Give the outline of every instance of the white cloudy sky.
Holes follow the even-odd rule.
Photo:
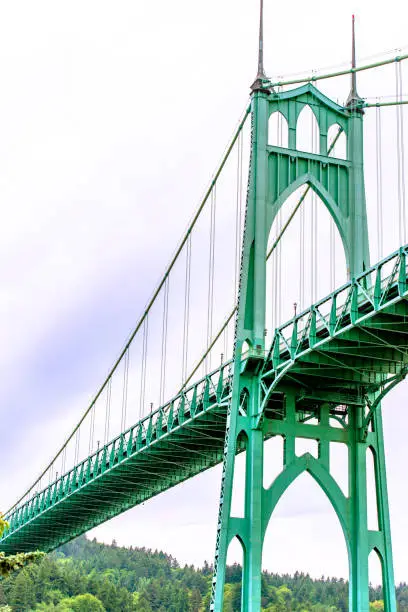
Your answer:
[[[3,349],[0,356],[1,466],[1,506],[7,507],[53,452],[103,378],[146,301],[200,197],[248,98],[249,86],[255,76],[258,10],[256,0],[149,1],[0,1],[0,252],[2,275],[0,289],[0,335]],[[380,13],[370,1],[276,3],[265,0],[265,63],[268,74],[279,75],[348,61],[351,12],[357,12],[359,57],[407,45],[407,10],[401,2],[391,0]],[[219,467],[95,529],[95,536],[104,540],[162,549],[187,562],[200,563],[213,557],[220,471]],[[292,487],[279,506],[268,533],[264,565],[274,571],[308,570],[314,574],[347,575],[346,552],[339,525],[323,494],[305,477]],[[404,443],[407,386],[403,384],[384,403],[384,412],[396,578],[407,581],[406,466],[408,451]],[[337,94],[344,99],[348,92],[343,87]],[[375,90],[375,79],[366,85]]]

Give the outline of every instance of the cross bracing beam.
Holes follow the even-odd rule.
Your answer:
[[[0,541],[1,549],[9,553],[37,549],[50,550],[105,521],[198,474],[222,461],[227,410],[231,395],[231,362],[226,362],[108,443],[10,512],[6,518],[11,525]],[[277,329],[270,349],[261,359],[250,351],[242,357],[241,372],[257,366],[261,383],[262,409],[259,419],[279,421],[286,410],[282,399],[287,385],[299,388],[298,421],[304,423],[298,435],[310,436],[306,420],[313,417],[317,403],[329,403],[332,417],[341,419],[343,403],[364,403],[364,394],[377,392],[382,396],[384,391],[404,376],[408,365],[408,290],[406,257],[408,246],[405,246]],[[247,419],[244,398],[240,418]]]

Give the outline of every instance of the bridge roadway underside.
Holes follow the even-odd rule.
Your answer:
[[[145,420],[137,424],[109,443],[9,514],[10,528],[0,541],[0,549],[8,553],[38,549],[49,551],[86,531],[205,470],[222,461],[227,410],[231,392],[231,383],[226,364]],[[316,306],[310,309],[311,325],[288,324],[277,331],[272,349],[262,363],[259,371],[264,397],[264,418],[258,423],[267,437],[280,429],[277,421],[284,419],[286,394],[289,388],[296,393],[297,419],[304,422],[318,415],[320,405],[329,403],[332,416],[338,417],[362,403],[364,397],[382,388],[386,380],[404,376],[408,363],[408,282],[386,282],[380,293],[377,282],[376,299],[361,298],[349,299],[341,309],[331,308],[331,322],[324,316],[316,327]],[[249,361],[243,360],[242,369],[250,367]],[[399,268],[405,273],[405,259]],[[288,328],[286,339],[282,340]]]
[[[73,488],[71,493],[63,496],[7,537],[1,543],[0,548],[7,553],[22,551],[40,550],[49,551],[82,533],[180,483],[217,464],[222,461],[226,419],[226,406],[217,409],[214,405],[211,410],[203,411],[192,419],[185,415],[186,421],[168,435],[164,434],[157,439],[153,430],[150,444],[144,446],[128,458],[126,449],[122,459],[115,457],[113,466],[94,478],[93,473],[89,474],[88,482]]]

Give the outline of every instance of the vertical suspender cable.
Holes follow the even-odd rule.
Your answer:
[[[277,265],[277,281],[275,290],[277,295],[276,323],[276,327],[280,326],[282,315],[281,311],[282,309],[282,259],[281,255],[282,249],[282,244],[279,240],[276,259]],[[281,232],[282,224],[282,212],[280,209],[278,213],[277,226],[277,230],[279,234]]]
[[[67,447],[65,446],[62,454],[61,467],[61,474],[63,474],[65,473],[66,459],[66,455]]]
[[[403,244],[402,243],[402,217],[401,194],[401,166],[400,155],[401,151],[400,134],[400,118],[399,107],[397,104],[396,109],[396,120],[397,142],[397,169],[398,175],[397,179],[398,195],[398,217],[399,239],[399,245]],[[396,100],[399,101],[399,79],[398,62],[395,65],[395,76],[396,96]]]
[[[401,145],[401,174],[402,208],[403,236],[403,244],[406,244],[406,235],[407,231],[406,216],[406,200],[405,177],[405,149],[404,126],[404,107],[399,104],[400,114]],[[401,61],[397,63],[399,70],[399,101],[402,102],[403,93],[402,66]]]
[[[318,226],[317,203],[317,196],[314,192],[314,252],[314,276],[315,280],[314,287],[314,301],[317,302],[318,290],[318,270],[317,272],[318,264]]]
[[[315,283],[314,290],[315,288],[314,301],[317,301],[318,291],[318,260],[318,223],[317,200],[317,195],[314,191],[314,224],[315,222],[314,231],[314,264],[315,268],[314,273]],[[314,147],[315,153],[319,153],[319,133],[316,129],[316,124],[314,124]]]
[[[402,105],[396,105],[397,131],[397,155],[398,177],[398,193],[399,215],[399,244],[405,244],[406,240],[406,218],[405,185],[405,176],[404,178],[405,168],[404,137],[403,128],[403,114]],[[402,101],[402,78],[401,63],[396,61],[395,66],[396,90],[396,97],[397,101]]]
[[[144,321],[143,326],[143,335],[142,352],[141,375],[140,401],[139,418],[140,419],[142,418],[144,407],[145,402],[146,380],[147,351],[148,343],[148,321],[149,317],[147,315]]]
[[[300,281],[299,292],[299,310],[302,310],[304,307],[304,291],[305,269],[305,210],[304,206],[301,206],[300,211],[300,239],[299,262],[299,277]]]
[[[124,361],[124,373],[123,380],[122,401],[121,424],[121,432],[125,431],[126,423],[127,400],[128,390],[128,383],[129,361],[129,349],[125,352]]]
[[[310,303],[313,303],[314,299],[314,234],[313,236],[314,228],[314,195],[312,191],[311,198],[311,203],[310,226],[310,268],[311,272],[310,289]]]
[[[273,256],[272,284],[273,297],[272,304],[272,322],[273,330],[275,330],[278,325],[277,310],[277,293],[278,271],[278,249],[275,249]]]
[[[279,298],[278,291],[279,273],[278,269],[279,263],[279,244],[273,255],[272,285],[271,289],[273,293],[273,299],[271,300],[272,306],[272,325],[274,331],[278,325],[279,318],[278,317],[278,302]],[[279,127],[280,113],[277,114],[276,131],[276,141],[279,147],[279,140],[280,132]],[[279,222],[280,208],[275,218],[276,234],[275,239],[279,234]],[[280,157],[278,153],[278,162],[277,166],[278,170],[277,181],[277,187],[278,193],[280,188],[279,182],[280,176],[279,178]]]
[[[104,436],[105,444],[107,443],[109,439],[110,417],[111,399],[111,395],[112,377],[110,377],[106,388],[106,397],[105,420],[105,427]]]
[[[75,436],[75,453],[74,460],[75,464],[77,464],[79,459],[79,455],[80,439],[80,428],[78,428],[76,433]]]
[[[310,271],[311,275],[310,280],[310,303],[312,304],[314,301],[314,286],[315,282],[314,271],[314,215],[315,211],[314,202],[314,192],[312,188],[311,206],[310,209]],[[314,134],[313,113],[310,116],[310,131],[311,149],[314,153]]]
[[[224,359],[228,359],[229,352],[228,348],[228,339],[229,341],[228,332],[228,325],[226,325],[224,331]]]
[[[335,231],[334,220],[330,214],[329,221],[329,226],[330,260],[330,291],[333,292],[335,288]],[[333,141],[334,144],[331,144],[328,148],[327,154],[329,157],[332,152],[334,157],[336,157],[335,144],[337,142],[338,134],[337,134]],[[327,180],[329,183],[329,174]],[[328,172],[331,170],[328,168]]]
[[[310,264],[311,272],[310,295],[310,301],[312,304],[315,300],[315,281],[316,283],[315,274],[315,237],[314,233],[315,227],[315,216],[316,212],[315,205],[315,194],[312,189],[311,200],[310,230]],[[311,131],[310,135],[311,141],[311,152],[315,152],[314,116],[312,110],[311,119]]]
[[[94,435],[95,415],[95,404],[94,404],[91,411],[90,416],[90,424],[89,445],[89,454],[91,454],[93,447],[94,439]]]
[[[335,260],[336,256],[335,249],[335,225],[334,221],[330,216],[330,222],[329,220],[330,226],[330,290],[332,293],[335,289],[336,284],[335,277]]]
[[[376,111],[376,174],[377,208],[377,261],[381,260],[383,256],[383,208],[382,173],[382,135],[381,112],[381,108],[377,106]]]
[[[282,243],[283,242],[279,241],[277,254],[277,258],[278,262],[277,267],[278,280],[276,289],[278,294],[277,323],[276,327],[281,323],[282,317]],[[279,111],[278,118],[278,143],[281,148],[283,145],[282,139],[283,133],[283,126],[282,115]],[[280,235],[282,230],[282,210],[280,207],[278,214],[278,235]],[[280,177],[278,178],[279,184],[279,191],[280,189]],[[278,173],[279,171],[279,165],[278,167]]]
[[[210,237],[209,260],[208,292],[207,313],[207,347],[210,344],[212,336],[213,316],[214,294],[214,270],[215,240],[215,223],[216,201],[216,186],[214,185],[211,198],[210,219]],[[211,368],[211,352],[207,356],[205,364],[206,375]]]
[[[165,283],[164,287],[163,300],[163,309],[162,332],[161,360],[160,383],[160,387],[159,400],[161,406],[164,402],[165,384],[166,368],[167,346],[168,318],[168,311],[169,289],[169,277],[167,277]]]
[[[191,233],[186,241],[186,253],[185,276],[184,308],[183,333],[183,344],[182,367],[182,387],[184,384],[187,376],[188,360],[188,347],[189,325],[190,298],[191,280]]]

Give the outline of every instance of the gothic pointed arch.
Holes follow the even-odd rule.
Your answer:
[[[263,499],[263,508],[264,508],[262,529],[264,535],[273,512],[277,504],[285,492],[296,479],[301,474],[306,471],[311,475],[326,495],[332,505],[341,525],[345,539],[348,553],[350,556],[350,541],[349,528],[347,516],[347,499],[336,482],[330,474],[322,465],[322,464],[309,453],[303,455],[295,459],[285,468],[268,489],[264,490]]]
[[[292,182],[282,191],[269,210],[268,229],[270,232],[274,219],[285,202],[299,187],[306,186],[310,186],[322,201],[331,215],[340,235],[343,246],[348,269],[350,265],[350,260],[351,246],[349,242],[348,221],[341,208],[336,201],[333,196],[319,180],[310,171],[298,177]]]
[[[287,120],[284,113],[278,108],[272,112],[269,118],[268,125],[268,146],[275,146],[287,148],[288,147],[289,133],[288,121]]]
[[[319,110],[315,104],[304,103],[304,104],[298,106],[299,111],[296,122],[296,150],[314,153],[320,153],[320,137]]]

